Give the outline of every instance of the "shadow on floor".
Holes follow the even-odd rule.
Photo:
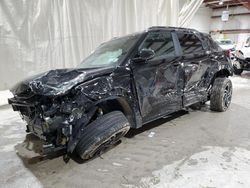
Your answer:
[[[136,129],[130,129],[130,131],[124,136],[127,138],[131,138],[145,131],[147,131],[151,129],[159,126],[174,119],[180,118],[180,117],[185,115],[189,113],[189,112],[198,111],[213,113],[218,113],[210,110],[210,105],[209,103],[203,104],[198,103],[191,106],[186,110],[182,110],[169,115],[163,118],[161,118],[146,124],[141,127],[142,128]]]
[[[142,128],[136,129],[130,129],[128,133],[124,136],[127,138],[131,138],[145,131],[147,131],[154,128],[159,126],[174,119],[178,118],[184,115],[188,114],[188,111],[183,110],[178,112],[177,112],[165,117],[166,118],[161,118],[146,124],[141,127]]]

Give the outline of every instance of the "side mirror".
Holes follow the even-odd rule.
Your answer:
[[[139,53],[139,57],[143,60],[147,60],[152,59],[155,55],[155,54],[154,50],[145,48],[144,48],[142,49],[141,49]]]
[[[132,61],[134,61],[136,63],[146,62],[146,60],[152,59],[155,55],[155,54],[154,50],[145,48],[144,48],[140,50],[139,53],[139,57],[133,58]]]

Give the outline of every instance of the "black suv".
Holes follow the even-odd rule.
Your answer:
[[[230,105],[232,94],[232,83],[228,77],[232,75],[232,67],[228,58],[217,44],[212,40],[210,36],[191,29],[168,27],[151,27],[146,31],[114,39],[101,45],[74,69],[56,69],[33,77],[19,83],[11,90],[14,95],[9,101],[15,111],[19,111],[22,117],[27,123],[27,131],[36,135],[44,141],[44,154],[62,149],[67,154],[76,151],[83,160],[88,159],[114,145],[127,133],[130,128],[140,128],[142,125],[197,103],[203,103],[210,100],[210,109],[216,111],[225,111]]]

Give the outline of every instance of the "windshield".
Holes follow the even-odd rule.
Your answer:
[[[108,66],[112,66],[116,65],[126,56],[128,52],[138,39],[140,35],[141,34],[137,34],[135,35],[131,35],[111,40],[101,45],[89,56],[80,63],[77,67],[82,68],[94,68]]]

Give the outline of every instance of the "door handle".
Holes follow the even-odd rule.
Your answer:
[[[189,64],[195,65],[199,65],[199,62],[192,62]]]
[[[176,67],[180,66],[180,64],[178,63],[174,63],[173,66]]]

